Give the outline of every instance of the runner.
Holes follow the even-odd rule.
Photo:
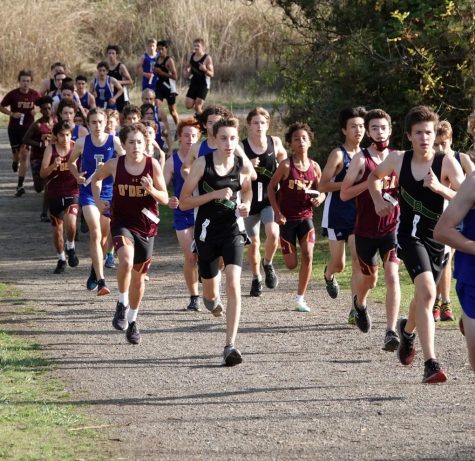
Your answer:
[[[55,62],[50,66],[51,74],[51,78],[48,78],[41,81],[39,88],[39,93],[43,96],[47,95],[51,92],[56,90],[55,79],[54,80],[55,75],[61,73],[65,75],[66,66],[60,62]]]
[[[178,95],[176,86],[177,74],[175,63],[173,58],[168,55],[169,41],[163,40],[158,42],[158,49],[159,57],[155,63],[154,72],[157,76],[157,82],[156,91],[157,103],[161,109],[164,98],[167,102],[170,114],[174,120],[175,126],[178,126],[179,118],[176,106],[176,96]]]
[[[391,154],[388,148],[392,128],[390,115],[380,109],[373,109],[366,113],[364,120],[367,135],[372,144],[355,155],[351,161],[345,177],[342,182],[340,195],[342,200],[356,199],[356,219],[354,230],[356,251],[361,271],[354,278],[352,285],[354,289],[353,304],[356,326],[365,334],[371,330],[371,320],[367,307],[367,299],[370,292],[376,285],[378,280],[378,252],[383,263],[386,292],[386,329],[383,350],[394,351],[399,347],[399,340],[395,330],[399,310],[401,295],[399,281],[399,260],[396,253],[396,232],[399,215],[399,207],[397,203],[397,179],[393,171],[381,180],[381,192],[393,206],[391,213],[383,217],[377,216],[368,188],[367,178],[372,171]]]
[[[128,89],[129,85],[133,85],[133,81],[127,68],[124,64],[119,61],[120,49],[118,45],[108,45],[106,50],[109,69],[108,76],[115,78],[122,87],[124,92],[120,96],[116,97],[116,108],[121,114],[125,106],[129,104],[129,91]]]
[[[383,218],[393,212],[393,205],[381,196],[381,180],[394,171],[398,177],[399,187],[400,221],[397,232],[398,256],[404,261],[406,268],[414,283],[414,296],[410,305],[408,318],[401,318],[397,324],[400,343],[398,350],[398,358],[403,365],[409,365],[413,362],[416,352],[415,347],[416,327],[425,360],[423,382],[429,384],[447,381],[447,376],[436,359],[434,344],[435,325],[432,313],[436,295],[436,285],[446,261],[445,246],[433,239],[433,231],[436,223],[443,210],[445,200],[451,200],[456,193],[449,186],[457,190],[463,179],[463,173],[457,161],[453,158],[444,154],[436,154],[433,149],[438,121],[438,115],[425,106],[418,106],[411,109],[405,119],[405,130],[408,138],[412,145],[412,149],[404,152],[392,152],[368,177],[368,188],[375,204],[376,213]]]
[[[149,88],[150,89],[155,90],[157,83],[157,77],[154,73],[154,69],[156,61],[159,57],[159,53],[157,53],[157,40],[153,38],[149,38],[146,42],[146,50],[136,66],[136,71],[137,75],[142,76],[142,91]]]
[[[124,119],[123,122],[124,125],[132,125],[140,122],[141,118],[141,110],[138,106],[129,104],[125,107],[123,112],[122,114]]]
[[[47,94],[53,98],[56,96],[60,95],[60,93],[62,86],[63,81],[68,77],[64,71],[65,70],[61,70],[54,74],[54,77],[52,81],[53,85],[53,88]]]
[[[219,297],[218,284],[214,282],[219,272],[219,261],[221,256],[225,265],[227,302],[226,319],[226,338],[222,365],[233,366],[242,362],[241,353],[235,347],[241,309],[241,295],[240,280],[242,268],[244,246],[247,239],[242,218],[248,216],[252,194],[249,174],[243,174],[243,159],[234,154],[239,141],[238,132],[239,121],[235,118],[219,120],[214,126],[213,133],[217,147],[214,153],[194,162],[192,169],[183,186],[179,201],[182,211],[198,208],[194,236],[198,258],[198,266],[203,285],[203,304],[215,316],[222,316],[223,306]],[[193,192],[198,187],[199,195],[194,197]]]
[[[46,147],[41,166],[40,174],[47,184],[46,192],[50,215],[53,227],[53,240],[58,259],[54,274],[60,274],[65,272],[66,264],[66,255],[70,267],[75,267],[80,263],[75,251],[75,240],[77,216],[79,207],[78,202],[79,190],[77,182],[68,169],[68,161],[72,153],[74,144],[71,139],[72,127],[68,122],[60,121],[53,127],[52,132],[56,141]],[[64,240],[64,230],[66,234],[66,248]]]
[[[344,142],[330,153],[323,171],[319,187],[320,192],[328,193],[324,206],[322,222],[322,234],[328,237],[330,259],[324,270],[324,277],[327,293],[334,299],[338,297],[339,286],[334,274],[344,272],[346,259],[345,242],[347,242],[351,253],[352,271],[351,283],[352,287],[352,300],[355,294],[356,280],[360,271],[355,246],[354,227],[356,216],[356,209],[354,200],[343,202],[340,197],[340,189],[351,161],[355,154],[360,151],[360,143],[364,136],[364,117],[367,111],[362,107],[344,108],[339,115],[340,129],[344,137]],[[355,312],[352,306],[348,319],[348,324],[355,324]]]
[[[200,134],[200,124],[193,118],[188,118],[179,122],[177,129],[179,144],[179,149],[174,151],[172,155],[167,159],[164,169],[164,174],[166,185],[172,183],[174,192],[167,205],[173,210],[173,228],[175,229],[178,241],[184,257],[184,262],[183,271],[185,280],[190,296],[190,301],[186,309],[190,311],[200,311],[198,288],[197,256],[192,250],[194,227],[194,210],[192,209],[185,211],[181,211],[179,200],[184,181],[180,172],[183,161],[188,155],[193,144],[198,141]]]
[[[78,75],[75,80],[76,87],[76,91],[80,101],[80,103],[85,112],[85,116],[87,116],[87,112],[92,108],[96,107],[96,102],[94,96],[91,92],[87,90],[87,77],[80,75]]]
[[[157,104],[156,93],[151,89],[147,89],[142,92],[142,106],[140,107],[142,115],[142,119],[148,120],[152,120],[157,124],[159,129],[156,134],[156,140],[160,147],[162,149],[168,152],[171,148],[173,144],[171,133],[167,117],[164,111],[159,108]],[[167,148],[165,148],[164,140],[166,139]]]
[[[166,159],[166,155],[164,151],[160,147],[156,141],[156,133],[158,128],[157,124],[153,121],[149,120],[142,120],[143,125],[146,127],[147,134],[146,139],[146,155],[157,159],[162,169],[164,168]]]
[[[161,168],[156,160],[145,155],[145,128],[141,123],[126,126],[120,130],[120,139],[125,149],[125,155],[107,161],[96,173],[92,181],[92,189],[97,206],[101,214],[107,214],[111,210],[111,232],[119,262],[117,273],[119,296],[112,324],[116,330],[126,330],[126,340],[132,344],[140,344],[141,337],[137,324],[138,311],[145,289],[145,276],[150,266],[153,251],[154,237],[157,233],[157,225],[158,221],[157,204],[168,204],[168,196]],[[110,176],[114,177],[112,203],[103,196],[104,185]]]
[[[122,86],[115,78],[108,75],[109,70],[109,66],[106,61],[102,61],[97,64],[97,75],[91,83],[91,89],[96,101],[96,106],[105,109],[109,108],[112,109],[116,109],[117,100],[123,94],[123,90]]]
[[[455,318],[451,308],[451,301],[450,297],[452,274],[452,260],[453,250],[448,253],[448,261],[442,272],[440,279],[437,285],[437,294],[433,310],[434,321],[453,321]],[[447,155],[453,156],[460,164],[465,175],[467,175],[474,171],[474,165],[470,158],[467,154],[453,151],[452,147],[452,128],[449,122],[445,120],[440,122],[437,128],[434,146],[435,151],[443,152]]]
[[[267,187],[273,174],[277,168],[278,163],[287,158],[287,153],[279,137],[266,135],[270,125],[270,115],[263,107],[257,107],[249,112],[246,119],[247,123],[248,138],[244,139],[241,144],[242,148],[252,164],[257,174],[257,179],[252,182],[253,195],[251,204],[250,215],[244,220],[247,234],[252,242],[248,252],[248,258],[253,276],[250,295],[256,297],[262,295],[262,279],[260,271],[261,262],[265,275],[266,288],[273,289],[277,287],[278,281],[272,262],[278,246],[279,228],[274,219],[274,213],[267,196]],[[266,237],[264,256],[262,261],[260,254],[260,231],[261,221],[264,225]]]
[[[31,146],[30,161],[30,165],[32,173],[34,188],[37,193],[41,193],[44,190],[45,182],[40,173],[43,158],[46,147],[50,144],[51,140],[52,129],[55,122],[52,111],[52,98],[48,96],[43,96],[38,99],[35,104],[40,108],[41,117],[31,125],[25,134],[22,142],[26,145]],[[48,222],[50,221],[47,215],[48,206],[46,194],[43,197],[42,211],[40,217],[40,222]]]
[[[87,289],[91,291],[97,288],[97,296],[107,295],[111,292],[106,285],[103,270],[103,249],[105,249],[109,230],[109,216],[100,212],[94,200],[89,179],[103,163],[114,157],[115,151],[121,156],[123,151],[119,139],[113,135],[105,133],[106,121],[106,115],[104,109],[96,108],[89,111],[87,121],[91,132],[87,136],[78,139],[68,162],[68,167],[80,186],[79,202],[82,207],[82,212],[88,226],[90,239],[89,246],[92,262],[90,274],[86,284]],[[109,177],[102,182],[101,200],[110,202],[112,198],[113,177]],[[81,168],[79,173],[76,162],[80,157]]]
[[[75,123],[75,119],[77,111],[77,106],[75,102],[67,100],[62,100],[59,104],[57,110],[57,114],[60,119],[69,123],[72,128],[72,141],[76,141],[78,138],[83,137],[88,135],[89,133],[87,128],[81,125]]]
[[[20,197],[26,193],[23,185],[27,170],[28,156],[28,148],[22,144],[23,137],[28,129],[34,121],[35,103],[39,98],[40,94],[31,88],[33,79],[32,72],[28,70],[21,70],[18,75],[19,87],[7,93],[3,98],[0,104],[0,112],[9,116],[8,133],[9,140],[12,151],[12,168],[13,172],[18,172],[18,181],[15,196]]]
[[[184,79],[190,79],[190,84],[186,96],[185,104],[187,109],[194,109],[198,115],[203,111],[204,102],[210,88],[210,83],[211,79],[214,75],[214,68],[211,56],[205,53],[205,43],[202,38],[198,38],[193,41],[193,52],[190,57],[189,63],[184,70]]]
[[[310,128],[307,124],[296,122],[291,125],[284,138],[292,150],[293,155],[281,163],[274,174],[268,186],[268,197],[274,211],[276,223],[280,225],[280,241],[284,262],[289,269],[295,269],[298,264],[298,257],[296,249],[297,238],[301,249],[301,261],[297,294],[295,299],[296,309],[300,312],[310,312],[311,308],[307,304],[305,300],[306,291],[311,277],[315,236],[312,207],[319,207],[325,199],[325,194],[317,191],[321,175],[321,170],[318,164],[307,156],[314,135]],[[278,194],[276,192],[280,186]]]

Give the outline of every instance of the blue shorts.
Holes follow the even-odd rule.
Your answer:
[[[91,194],[87,193],[81,193],[81,191],[80,190],[79,200],[79,204],[81,207],[86,206],[92,205],[93,206],[97,206],[95,202],[94,198]],[[104,216],[109,217],[110,217],[110,211],[112,208],[112,197],[108,196],[103,196],[101,193],[100,200],[109,202],[109,212],[104,214]]]
[[[175,209],[173,219],[173,228],[177,231],[184,230],[194,226],[194,210],[183,211],[179,209]]]
[[[456,285],[456,291],[462,308],[464,313],[470,318],[475,320],[475,285],[467,284],[457,280]]]

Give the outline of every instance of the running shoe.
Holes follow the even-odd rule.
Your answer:
[[[433,308],[433,317],[435,322],[438,322],[441,318],[441,309],[442,303],[441,299],[437,298],[436,299]]]
[[[66,251],[68,264],[70,267],[74,267],[78,266],[79,262],[79,260],[76,254],[75,249],[76,248],[72,248]]]
[[[97,296],[102,296],[110,294],[110,290],[109,289],[106,285],[105,279],[99,279],[97,282]]]
[[[339,293],[339,286],[336,280],[334,274],[330,280],[327,280],[325,274],[327,267],[325,267],[324,272],[324,278],[327,292],[331,298],[336,299]]]
[[[262,260],[262,265],[265,275],[265,284],[267,288],[272,289],[276,288],[278,285],[278,278],[276,274],[275,270],[272,264],[265,264]]]
[[[24,188],[25,187],[17,187],[16,191],[14,195],[15,197],[19,197],[23,196],[26,192]]]
[[[404,329],[407,322],[407,318],[400,318],[397,323],[397,331],[399,336],[400,342],[397,350],[397,354],[400,362],[404,365],[408,366],[412,363],[414,359],[416,354],[415,345],[416,334],[414,332],[408,337],[407,333],[404,333]]]
[[[396,332],[392,330],[387,330],[385,336],[384,341],[383,350],[392,352],[398,349],[400,341],[398,336]]]
[[[441,370],[439,363],[435,359],[430,359],[425,362],[424,369],[424,373],[422,382],[428,384],[434,384],[446,382],[448,378],[444,370]]]
[[[239,364],[242,363],[242,356],[239,350],[237,350],[233,345],[229,345],[224,348],[223,355],[222,365],[231,367]]]
[[[295,310],[299,312],[304,312],[306,313],[311,311],[311,309],[307,304],[305,300],[301,300],[303,301],[296,301],[296,306]]]
[[[65,272],[66,265],[66,261],[64,261],[60,259],[60,260],[57,261],[57,265],[54,271],[54,274],[61,274]]]
[[[250,296],[254,297],[258,297],[261,296],[263,288],[262,281],[261,281],[257,279],[253,279],[251,285]]]
[[[446,301],[448,302],[444,302],[441,304],[440,315],[440,320],[443,321],[451,321],[455,320],[455,317],[451,308],[451,304],[450,301]]]
[[[51,222],[50,221],[50,219],[46,213],[42,213],[40,216],[40,222],[47,223]]]
[[[356,312],[354,308],[352,307],[349,313],[347,323],[350,325],[356,325]]]
[[[127,311],[128,310],[127,306],[123,306],[125,305],[120,302],[117,302],[116,309],[112,322],[113,327],[118,330],[124,331],[128,328]]]
[[[12,161],[12,171],[16,173],[18,171],[18,167],[19,163],[18,161]]]
[[[104,264],[106,268],[108,268],[112,269],[116,268],[114,257],[115,256],[111,253],[107,253]]]
[[[141,337],[140,332],[135,321],[129,324],[127,328],[126,334],[126,338],[129,343],[136,345],[140,344],[141,341]]]
[[[87,280],[86,285],[87,289],[90,291],[91,291],[97,288],[97,279],[95,271],[92,265],[91,267],[90,274]]]
[[[190,311],[197,312],[201,311],[199,300],[199,298],[198,296],[194,296],[190,298],[190,302],[188,306],[187,305],[186,310]]]
[[[372,322],[366,306],[358,307],[356,299],[357,299],[356,294],[353,299],[353,304],[355,311],[355,323],[359,330],[364,333],[368,333],[370,331]]]
[[[224,311],[222,303],[221,305],[221,300],[219,300],[217,305],[211,310],[212,315],[215,317],[222,317]]]

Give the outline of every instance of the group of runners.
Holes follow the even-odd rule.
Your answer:
[[[383,263],[386,292],[386,327],[383,350],[396,351],[402,365],[413,364],[417,330],[424,360],[423,383],[438,383],[448,380],[435,355],[435,320],[455,320],[450,303],[451,268],[447,263],[451,253],[442,241],[460,250],[455,259],[457,290],[463,310],[460,326],[466,337],[470,361],[475,370],[475,312],[473,306],[474,237],[472,209],[474,202],[471,157],[453,151],[451,125],[425,106],[413,107],[406,116],[405,129],[412,148],[406,151],[390,150],[391,118],[383,109],[346,108],[340,112],[339,125],[345,141],[331,152],[323,169],[308,154],[315,135],[306,123],[291,123],[284,138],[292,155],[288,155],[281,138],[268,135],[271,119],[268,111],[257,106],[246,117],[247,138],[239,140],[239,121],[225,106],[202,106],[213,70],[211,58],[204,53],[204,42],[196,40],[187,73],[194,74],[185,105],[196,115],[179,118],[175,108],[176,68],[164,42],[149,41],[137,70],[143,77],[142,107],[130,104],[125,88],[133,81],[124,65],[118,61],[118,46],[107,47],[108,61],[99,62],[91,94],[86,91],[86,77],[67,78],[63,64],[53,64],[54,78],[41,84],[39,93],[32,89],[32,74],[28,70],[19,72],[19,86],[1,100],[0,111],[10,116],[8,131],[13,154],[12,169],[19,172],[16,197],[22,197],[29,155],[35,191],[45,191],[40,220],[52,222],[57,261],[54,272],[59,274],[80,263],[74,247],[79,209],[89,230],[89,247],[92,264],[86,287],[100,296],[111,294],[104,276],[104,262],[114,265],[113,251],[118,259],[117,276],[118,298],[112,324],[115,329],[125,331],[128,343],[139,344],[142,338],[136,320],[144,292],[159,220],[158,204],[173,209],[173,225],[184,257],[183,272],[190,299],[186,310],[200,311],[199,281],[202,285],[202,304],[215,317],[226,315],[226,336],[222,364],[233,367],[243,360],[236,343],[241,310],[241,276],[245,246],[249,244],[248,259],[252,277],[249,296],[260,297],[265,289],[276,289],[279,281],[272,261],[280,244],[285,266],[299,269],[294,309],[306,313],[312,310],[306,296],[312,273],[315,238],[313,208],[323,206],[323,233],[328,237],[330,258],[321,277],[331,298],[339,297],[337,275],[345,269],[345,243],[351,251],[351,308],[348,320],[365,334],[372,328],[367,299],[378,281],[379,255]],[[399,263],[402,259],[415,287],[407,318],[399,318],[400,298]],[[176,150],[160,102],[166,99],[176,126]],[[220,295],[221,273],[225,274],[227,303],[224,307]],[[261,257],[261,223],[266,236]],[[35,105],[41,114],[35,122]],[[195,79],[200,71],[205,83]],[[366,135],[368,147],[360,146]],[[444,213],[447,201],[455,200]]]

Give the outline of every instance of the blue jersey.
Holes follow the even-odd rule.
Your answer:
[[[211,148],[208,144],[208,140],[204,140],[200,145],[198,155],[198,157],[206,156],[207,155],[214,152],[217,148]]]
[[[157,130],[155,140],[159,145],[162,150],[164,146],[164,141],[162,138],[162,134],[160,121],[159,108],[156,106],[154,106],[154,120],[157,125]]]
[[[114,157],[114,135],[108,135],[106,142],[100,146],[95,146],[92,141],[91,135],[87,135],[85,139],[83,152],[81,156],[81,171],[85,172],[85,178],[87,179],[96,171],[98,163],[104,163]],[[110,176],[102,181],[101,199],[111,199],[114,179]],[[80,195],[88,195],[92,196],[91,183],[86,186],[81,184],[80,191]]]
[[[183,211],[179,208],[177,208],[173,210],[174,212],[174,220],[173,227],[177,230],[182,230],[188,228],[194,224],[194,209]],[[184,180],[181,174],[181,168],[183,164],[179,156],[177,151],[174,151],[173,156],[173,184],[174,194],[176,197],[180,197],[181,192],[184,182]]]
[[[79,126],[81,125],[75,124],[72,132],[72,136],[71,137],[72,141],[76,141],[78,139],[79,135]]]
[[[97,79],[94,80],[94,90],[97,96],[96,99],[96,107],[105,109],[109,108],[112,109],[116,109],[116,105],[110,105],[109,101],[114,95],[114,90],[113,86],[111,82],[111,77],[107,76],[104,86],[100,85]]]
[[[80,102],[82,107],[86,109],[90,109],[89,100],[89,94],[90,94],[87,90],[84,95],[80,97],[79,98]]]
[[[454,272],[453,277],[464,284],[475,286],[475,255],[464,253],[457,250],[454,257]],[[475,240],[475,209],[471,209],[462,221],[462,228],[461,233],[470,240]]]
[[[353,229],[355,224],[356,216],[356,207],[354,199],[347,201],[342,201],[340,197],[340,191],[334,191],[328,193],[325,201],[322,222],[322,228],[339,229]],[[342,182],[345,176],[352,158],[351,158],[346,150],[343,146],[339,146],[343,154],[343,168],[332,180],[332,182]]]
[[[144,52],[143,58],[143,62],[142,66],[143,72],[153,73],[155,64],[159,57],[159,53],[152,57],[145,53]],[[158,78],[154,73],[153,78],[149,79],[144,76],[142,80],[142,90],[149,88],[155,91],[157,83]]]

